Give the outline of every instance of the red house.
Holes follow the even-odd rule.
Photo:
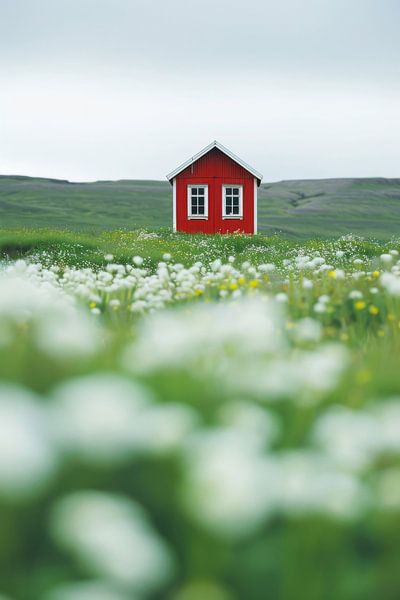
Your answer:
[[[218,142],[214,141],[209,145],[168,174],[167,178],[173,186],[173,231],[192,233],[229,233],[238,232],[252,234],[257,233],[257,189],[261,182],[262,175]]]

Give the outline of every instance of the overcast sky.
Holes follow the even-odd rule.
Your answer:
[[[0,173],[56,177],[74,180],[119,179],[163,179],[168,172],[216,138],[264,174],[264,181],[305,178],[372,176],[400,177],[400,0],[111,0],[0,0]]]

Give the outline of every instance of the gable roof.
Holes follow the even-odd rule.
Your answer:
[[[258,181],[258,185],[260,184],[263,177],[263,175],[257,171],[216,140],[213,141],[213,142],[204,148],[198,153],[187,160],[174,170],[167,175],[167,179],[171,182],[177,175],[189,166],[198,160],[210,151],[215,148],[219,150],[243,168],[252,174]]]

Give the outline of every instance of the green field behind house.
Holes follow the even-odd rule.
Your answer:
[[[101,181],[90,183],[73,183],[63,180],[14,176],[0,176],[0,228],[47,228],[91,232],[170,227],[172,222],[172,189],[167,181]],[[296,239],[336,237],[350,233],[385,240],[397,235],[400,230],[400,179],[371,178],[367,179],[335,179],[286,181],[262,184],[259,192],[258,215],[259,231],[268,235],[277,233],[288,238]]]

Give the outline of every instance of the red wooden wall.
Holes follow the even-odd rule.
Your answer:
[[[238,231],[245,233],[254,233],[254,176],[216,148],[213,149],[176,176],[176,230],[191,233],[232,233]],[[188,219],[187,200],[187,187],[191,184],[208,184],[208,219]],[[227,219],[222,217],[222,185],[230,185],[243,185],[243,218],[231,218]]]

